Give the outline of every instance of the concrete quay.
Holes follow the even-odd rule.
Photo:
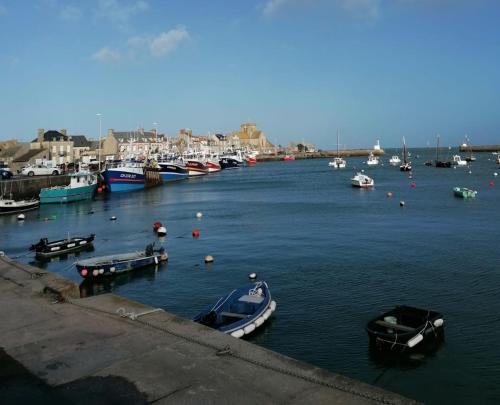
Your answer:
[[[79,286],[52,273],[16,262],[4,256],[0,258],[0,351],[0,388],[0,404],[47,403],[45,396],[51,389],[51,402],[84,404],[133,403],[176,404],[183,403],[223,404],[271,404],[275,403],[298,404],[402,404],[417,403],[403,397],[284,356],[157,309],[111,294],[80,298]],[[27,400],[30,390],[16,387],[16,377],[22,374],[21,369],[45,389],[36,393],[43,401]],[[8,359],[13,365],[11,374],[4,364]]]
[[[59,175],[55,176],[44,176],[22,177],[15,177],[9,180],[4,180],[0,182],[0,194],[7,198],[11,196],[15,199],[19,199],[38,198],[40,192],[42,188],[45,188],[57,186],[64,186],[69,185],[70,181],[69,176],[63,175]]]

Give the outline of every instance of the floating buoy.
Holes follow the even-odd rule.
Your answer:
[[[193,239],[194,238],[198,238],[200,234],[198,229],[196,227],[192,232]]]
[[[495,177],[499,175],[498,174],[497,172],[493,172],[495,173],[493,174]]]
[[[248,276],[249,279],[251,280],[255,280],[257,277],[257,275],[254,271],[252,274],[251,272]]]
[[[411,175],[409,175],[408,178],[411,179],[414,177]]]
[[[206,255],[204,261],[205,259],[205,263],[213,263],[214,259],[211,255]]]
[[[472,171],[470,169],[468,173],[471,174],[472,174]]]
[[[405,202],[404,201],[400,201],[400,203],[399,203],[401,207],[404,207],[405,206]]]
[[[88,272],[89,271],[85,268],[81,270],[81,276],[85,277],[86,275],[87,277]]]
[[[99,271],[96,269],[94,269],[92,273],[94,277],[95,276],[98,276],[99,275]]]
[[[196,218],[201,219],[203,215],[202,212],[197,212],[196,214]]]
[[[411,188],[414,188],[412,189],[416,188],[416,184],[417,183],[413,182],[410,184]]]
[[[166,236],[167,232],[167,231],[166,227],[162,226],[160,226],[157,230],[158,237],[159,236]]]
[[[153,226],[153,230],[156,231],[158,231],[159,228],[162,227],[162,223],[158,221],[154,222]]]
[[[110,219],[112,221],[116,220],[118,218],[115,216],[111,216]]]
[[[393,195],[392,192],[387,192],[387,196],[388,198],[392,198]]]
[[[103,191],[102,187],[98,187],[97,190],[98,193],[101,193]]]
[[[25,215],[23,214],[19,214],[17,217],[18,220],[21,221],[25,220]]]
[[[489,184],[490,187],[493,187],[494,186],[494,182],[492,181],[490,181]]]

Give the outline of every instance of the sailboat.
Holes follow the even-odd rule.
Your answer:
[[[403,136],[403,162],[399,169],[402,171],[410,171],[412,170],[411,163],[408,159],[408,152],[405,141],[405,139]]]
[[[329,166],[338,169],[347,167],[346,166],[346,161],[340,157],[339,150],[339,132],[337,129],[337,157],[336,157],[331,161],[329,162]]]
[[[465,140],[466,138],[466,143],[464,143],[468,146],[470,154],[465,159],[466,162],[471,162],[476,161],[476,157],[472,154],[472,146],[470,142],[470,140],[466,135]]]
[[[439,144],[440,136],[438,133],[437,138],[436,156],[435,165],[437,167],[446,168],[450,168],[451,166],[451,162],[449,161],[445,161],[439,160]]]

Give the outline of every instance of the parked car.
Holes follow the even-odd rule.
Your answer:
[[[11,171],[4,168],[0,168],[0,178],[3,180],[9,179],[13,177],[13,173]]]
[[[21,175],[25,175],[29,176],[42,175],[57,175],[61,174],[61,170],[59,168],[55,167],[51,167],[43,165],[36,165],[32,166],[28,166],[22,169]]]

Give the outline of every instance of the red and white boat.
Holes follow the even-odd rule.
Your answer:
[[[295,156],[293,155],[285,155],[283,158],[284,161],[290,161],[295,160]]]
[[[252,156],[247,156],[246,155],[245,160],[248,165],[254,165],[258,162],[257,161],[256,157]]]

